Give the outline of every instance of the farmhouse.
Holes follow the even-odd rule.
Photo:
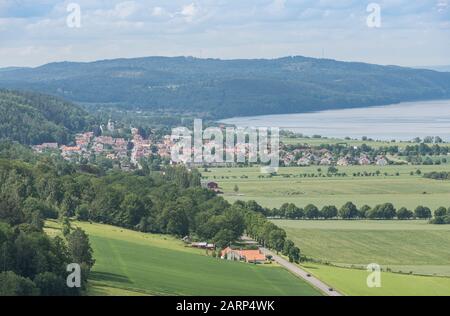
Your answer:
[[[222,193],[220,190],[218,183],[214,182],[209,182],[206,184],[206,188],[219,194]]]
[[[321,158],[320,165],[326,165],[324,166],[330,165],[332,164],[331,160],[327,158],[323,158],[322,160]]]
[[[311,162],[311,160],[305,157],[302,158],[301,157],[297,163],[299,166],[310,166]]]
[[[221,251],[221,257],[222,259],[238,261],[244,261],[248,263],[264,263],[266,260],[266,256],[259,250],[235,250],[229,247],[228,247]]]
[[[388,162],[386,158],[382,157],[381,157],[377,159],[376,164],[376,165],[380,166],[384,166],[388,165]]]
[[[359,164],[362,165],[370,165],[371,163],[370,159],[368,157],[364,156],[359,159]]]
[[[338,166],[349,166],[350,164],[349,160],[346,158],[342,158],[338,160],[337,163]]]

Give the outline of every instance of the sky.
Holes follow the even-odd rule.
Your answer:
[[[296,55],[351,61],[412,66],[450,65],[450,0],[390,0],[376,1],[354,0],[136,0],[132,1],[114,0],[0,0],[0,67],[21,66],[36,66],[55,61],[90,61],[106,59],[151,56],[188,56],[229,59],[244,58],[272,58]]]

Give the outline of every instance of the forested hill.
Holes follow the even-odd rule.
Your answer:
[[[74,104],[68,103],[54,97],[35,93],[10,91],[11,90],[0,90],[0,139],[8,139],[17,141],[23,144],[36,144],[44,142],[56,142],[65,144],[70,141],[73,133],[87,129],[91,123],[91,119],[86,112]]]
[[[107,60],[87,63],[64,62],[48,64],[40,67],[5,70],[0,72],[0,87],[27,89],[57,95],[76,102],[110,104],[143,109],[159,109],[208,113],[215,117],[224,117],[263,114],[289,113],[387,104],[396,102],[429,99],[450,98],[450,73],[391,66],[383,66],[360,63],[352,63],[302,57],[290,57],[268,60],[234,60],[200,59],[185,57],[149,57],[144,58]]]

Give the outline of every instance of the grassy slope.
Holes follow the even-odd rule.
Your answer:
[[[221,260],[207,257],[197,250],[184,247],[180,241],[167,236],[145,234],[105,225],[96,224],[76,223],[89,234],[94,251],[96,261],[91,278],[93,286],[91,294],[108,295],[131,295],[138,294],[161,295],[318,295],[317,291],[279,266],[258,266]],[[47,228],[48,233],[58,233],[56,229]]]
[[[425,274],[450,275],[450,247],[446,247],[450,242],[450,226],[429,225],[424,221],[296,221],[276,220],[275,223],[286,230],[289,236],[302,250],[303,254],[309,257],[342,265],[366,265],[373,262],[379,264],[384,268],[388,267],[395,271],[411,272]]]
[[[210,172],[203,172],[203,176],[207,177],[211,181],[217,181],[225,193],[224,197],[230,201],[240,200],[255,200],[267,207],[279,207],[286,202],[292,202],[303,207],[309,203],[313,203],[320,207],[331,204],[339,207],[349,201],[353,201],[360,206],[367,204],[372,206],[383,203],[392,202],[398,207],[404,206],[414,208],[419,205],[425,205],[434,209],[440,206],[450,206],[449,196],[450,188],[450,181],[438,181],[410,175],[410,172],[419,169],[423,172],[438,171],[450,171],[450,164],[440,166],[390,166],[386,167],[368,166],[361,166],[339,167],[339,172],[346,172],[349,177],[317,178],[285,178],[279,176],[268,179],[261,179],[257,177],[261,175],[259,168],[226,168],[210,169]],[[279,174],[297,175],[307,173],[313,173],[318,174],[318,166],[303,168],[298,167],[290,168],[280,168]],[[376,172],[379,169],[383,174],[387,172],[389,176],[367,177],[353,177],[353,173],[362,172]],[[236,195],[233,190],[236,183],[239,188],[239,195]],[[246,175],[249,179],[241,179],[241,175]],[[327,167],[320,167],[326,173]],[[401,176],[394,176],[398,171]]]

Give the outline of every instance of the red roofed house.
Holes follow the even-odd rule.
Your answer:
[[[222,259],[231,260],[235,260],[244,261],[248,263],[264,263],[266,260],[266,256],[259,250],[235,250],[228,247],[221,251],[221,257]]]

